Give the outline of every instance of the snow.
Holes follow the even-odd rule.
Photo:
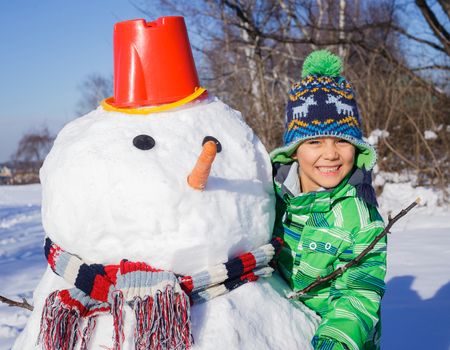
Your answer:
[[[32,185],[6,186],[0,186],[0,205],[3,206],[24,206],[39,205],[40,207],[41,201],[41,188],[40,184],[34,184]]]
[[[31,301],[33,291],[38,283],[46,267],[46,263],[42,248],[44,234],[41,222],[40,204],[41,200],[41,185],[28,185],[26,186],[0,186],[0,295],[20,300],[24,298]],[[9,349],[15,339],[23,328],[30,315],[28,310],[14,308],[1,304],[0,309],[0,349]]]
[[[368,143],[375,146],[378,144],[380,138],[381,139],[386,138],[390,135],[388,131],[386,130],[374,129],[371,133],[366,139]]]
[[[397,214],[400,208],[406,207],[419,196],[421,200],[421,205],[413,210],[394,225],[388,241],[388,252],[387,291],[382,303],[383,334],[382,343],[384,349],[450,349],[450,266],[448,258],[450,254],[450,207],[437,205],[442,197],[441,193],[421,187],[414,188],[408,183],[402,184],[386,184],[380,199],[381,206],[386,217],[387,213]]]
[[[427,140],[434,140],[438,138],[438,136],[434,131],[430,130],[425,130],[424,133],[424,138]]]
[[[408,183],[410,187],[412,185],[416,185],[417,181],[417,174],[414,172],[405,170],[399,173],[397,172],[390,172],[380,171],[378,166],[376,165],[373,170],[373,185],[376,186],[382,187],[386,184],[393,183],[397,184],[402,183]]]
[[[133,148],[129,152],[137,162],[132,169],[127,169],[121,138],[132,139],[134,130],[117,114],[111,138],[102,140],[102,127],[87,118],[77,122],[83,125],[82,130],[77,130],[78,123],[64,131],[71,141],[80,140],[70,153],[65,146],[60,150],[56,149],[49,162],[56,162],[58,169],[43,169],[44,184],[51,186],[64,179],[73,183],[87,170],[93,178],[92,183],[82,190],[68,186],[59,193],[44,193],[43,214],[41,218],[41,185],[0,186],[0,295],[19,300],[23,297],[31,302],[34,289],[38,291],[34,301],[37,309],[48,289],[57,286],[56,276],[47,272],[42,280],[46,267],[42,246],[44,235],[43,223],[57,238],[59,230],[51,231],[54,226],[70,231],[67,219],[80,230],[75,233],[78,239],[84,234],[95,235],[105,228],[86,225],[78,219],[89,214],[101,218],[108,210],[120,219],[108,224],[108,229],[117,224],[123,230],[153,223],[139,212],[139,205],[151,205],[153,198],[137,200],[141,172],[154,171],[151,164],[143,164]],[[389,237],[387,291],[382,304],[383,331],[382,349],[450,349],[450,263],[450,209],[442,204],[442,194],[424,187],[413,187],[410,182],[394,183],[385,183],[383,192],[379,199],[381,212],[385,218],[396,213],[420,196],[421,205],[395,224]],[[214,349],[308,349],[307,342],[318,322],[314,314],[300,304],[295,304],[282,297],[289,290],[277,275],[270,279],[245,285],[229,294],[193,308],[192,319],[196,344],[195,349],[211,349],[210,344],[221,344]],[[222,210],[223,219],[206,215],[205,229],[213,229],[215,225],[235,233],[234,223],[226,223],[225,219],[238,220],[241,225],[250,229],[258,229],[256,221],[267,221],[259,227],[261,240],[268,239],[269,231],[264,227],[273,219],[260,213],[269,210],[270,201],[249,211],[227,208],[234,202],[239,207],[241,201],[248,206],[256,201],[264,201],[268,171],[265,167],[264,152],[259,143],[231,110],[220,104],[212,105],[211,116],[229,113],[233,114],[228,126],[245,143],[233,145],[222,130],[210,128],[207,133],[220,139],[225,151],[216,157],[225,162],[227,167],[214,164],[212,177],[208,185],[212,193],[192,192],[176,187],[203,211]],[[190,163],[199,149],[191,150],[182,145],[179,134],[165,136],[161,130],[148,126],[141,119],[138,129],[153,136],[160,142],[165,161],[157,165],[175,169],[166,176],[177,186],[184,184],[187,168],[184,162]],[[0,350],[9,349],[24,328],[31,315],[29,311],[0,304]],[[189,259],[192,263],[181,266],[188,270],[197,268],[206,261],[222,260],[224,255],[217,257],[208,255],[208,246],[185,248],[186,241],[171,243],[184,259],[166,260],[167,264],[181,264],[182,260]],[[82,168],[83,158],[111,156],[105,148],[111,146],[123,163],[111,162],[97,173],[92,169]],[[227,255],[260,243],[247,240],[224,242],[219,231],[214,231],[215,244],[226,248]],[[130,191],[118,198],[103,198],[97,193],[110,189],[119,190],[116,176],[130,176]],[[163,146],[165,141],[175,143],[180,151],[190,154],[177,163]],[[95,152],[84,149],[85,136],[81,131],[97,134]],[[69,200],[72,206],[85,204],[84,211],[73,212],[74,218],[69,218],[62,199]],[[250,158],[249,167],[240,169],[246,161],[234,158],[237,149],[243,149]],[[158,201],[157,212],[164,224],[170,222],[163,210],[173,210]],[[65,171],[65,161],[80,164],[76,174]],[[56,224],[45,207],[66,215]],[[200,147],[205,130],[201,130],[189,141]],[[133,211],[131,205],[137,206],[139,222],[133,223],[129,218]],[[174,194],[177,208],[187,209],[180,198]],[[251,177],[260,179],[260,185],[247,186]],[[94,187],[95,179],[105,175],[106,182]],[[204,206],[193,195],[203,196],[208,205]],[[226,154],[227,145],[234,147],[232,157]],[[94,247],[90,254],[107,254]],[[155,187],[159,200],[164,196],[159,187]],[[176,130],[173,122],[168,120],[167,129]],[[126,194],[131,195],[135,202],[126,202]],[[64,145],[65,139],[60,137],[56,144]],[[185,216],[186,226],[192,225],[189,217]],[[33,326],[38,327],[37,317],[33,317]],[[195,231],[184,232],[195,237]],[[216,202],[223,199],[225,205]],[[88,190],[95,193],[82,194]],[[151,238],[139,237],[145,241]],[[183,122],[191,123],[184,117]],[[104,325],[111,320],[103,320]]]

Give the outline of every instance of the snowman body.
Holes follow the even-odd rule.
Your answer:
[[[132,115],[106,111],[101,107],[65,126],[58,136],[41,170],[43,196],[42,211],[43,225],[47,235],[65,250],[80,257],[88,263],[117,264],[120,260],[141,261],[158,268],[173,271],[178,274],[190,275],[269,242],[274,218],[274,199],[269,158],[262,144],[238,113],[216,99],[211,98],[177,110],[146,115]],[[195,342],[192,349],[308,349],[317,324],[317,317],[302,305],[288,301],[284,296],[288,288],[278,276],[246,284],[227,294],[191,308],[192,330]],[[48,268],[34,294],[34,309],[25,329],[15,344],[14,349],[39,349],[37,342],[42,311],[46,297],[53,291],[74,287]],[[187,185],[187,178],[201,150],[203,139],[210,135],[219,141],[222,149],[217,155],[205,191],[194,190]],[[113,329],[111,315],[102,315],[97,318],[97,324],[90,343],[92,349],[111,348]],[[132,310],[125,306],[125,340],[122,349],[134,349]],[[143,150],[134,146],[133,140],[140,135],[150,136],[155,143],[151,149]]]

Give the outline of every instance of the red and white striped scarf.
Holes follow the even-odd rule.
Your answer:
[[[123,306],[126,301],[133,310],[135,318],[134,341],[136,350],[154,349],[158,350],[175,349],[188,349],[193,343],[190,322],[190,303],[198,303],[226,293],[249,281],[255,281],[261,276],[269,276],[273,270],[268,265],[283,243],[276,239],[253,251],[239,255],[225,263],[214,266],[191,276],[177,276],[173,272],[160,270],[142,262],[132,262],[125,260],[116,265],[87,264],[79,257],[64,250],[47,237],[45,243],[45,254],[49,264],[53,271],[75,287],[70,289],[57,291],[50,294],[46,300],[42,316],[39,340],[46,350],[73,350],[81,337],[81,350],[86,349],[95,326],[96,318],[99,314],[111,313],[113,317],[113,350],[120,350],[124,340],[123,321]],[[80,327],[85,320],[84,329]]]

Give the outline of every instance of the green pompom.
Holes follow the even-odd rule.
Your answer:
[[[342,61],[340,57],[331,53],[327,50],[319,50],[315,51],[308,55],[303,64],[302,77],[303,78],[310,75],[335,77],[340,76],[342,69]]]

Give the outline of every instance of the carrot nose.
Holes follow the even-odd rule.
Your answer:
[[[212,141],[207,141],[204,145],[201,153],[193,169],[187,179],[188,185],[193,188],[199,190],[203,190],[205,187],[210,173],[211,167],[217,153],[217,147],[216,143]]]

